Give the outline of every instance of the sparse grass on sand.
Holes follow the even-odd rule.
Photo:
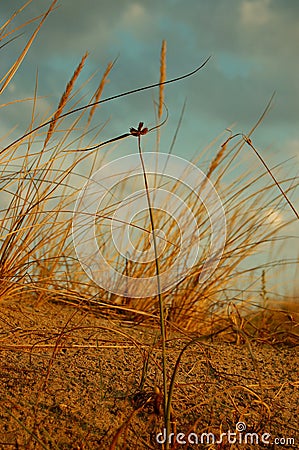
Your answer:
[[[299,310],[296,298],[283,299],[278,293],[269,292],[267,276],[297,261],[280,261],[249,266],[246,261],[261,250],[274,250],[279,232],[289,223],[281,222],[272,227],[271,213],[284,200],[295,214],[289,221],[296,220],[296,211],[288,196],[298,187],[298,180],[292,178],[278,182],[271,171],[255,172],[241,166],[234,180],[228,174],[241,160],[244,145],[255,152],[252,135],[264,114],[246,137],[239,135],[213,143],[212,159],[206,163],[206,173],[221,196],[227,220],[227,236],[223,253],[216,269],[203,284],[198,282],[209,245],[209,218],[204,206],[190,194],[186,200],[196,218],[203,248],[199,260],[185,279],[158,299],[154,297],[131,298],[109,293],[88,279],[76,256],[71,236],[74,205],[84,181],[106,161],[100,150],[87,152],[78,151],[97,145],[101,129],[94,125],[105,84],[115,63],[109,63],[97,88],[81,109],[83,84],[77,84],[87,59],[87,53],[80,60],[55,111],[48,118],[38,116],[38,79],[33,96],[31,120],[23,136],[8,143],[11,133],[3,137],[0,157],[0,449],[126,449],[182,448],[173,436],[171,444],[159,444],[155,438],[166,426],[174,435],[212,433],[218,438],[222,432],[235,432],[237,423],[244,422],[248,433],[270,433],[271,448],[275,448],[274,438],[293,439],[278,448],[298,447],[298,338]],[[177,255],[176,245],[181,237],[175,223],[159,211],[154,211],[149,202],[144,224],[136,245],[141,250],[147,248],[150,229],[162,229],[167,237],[166,255],[149,264],[128,263],[102,244],[101,249],[127,275],[138,278],[150,275],[159,279],[160,271],[171,266]],[[1,93],[8,87],[43,23],[55,5],[55,0],[49,10],[39,21],[34,33],[13,65],[1,77]],[[224,442],[182,446],[188,448],[233,449],[258,448],[245,443],[240,432],[237,443]],[[0,29],[0,43],[8,46],[15,31],[12,17]],[[162,43],[160,79],[166,81],[166,44]],[[167,188],[183,199],[185,193],[175,180]],[[158,112],[159,121],[163,112],[164,90],[160,85]],[[101,217],[112,216],[119,204],[108,204]],[[158,181],[144,173],[147,189]],[[160,145],[161,128],[157,128],[157,149]],[[207,160],[203,152],[194,163]],[[139,135],[139,154],[142,159],[142,140]],[[70,112],[79,107],[76,115]]]

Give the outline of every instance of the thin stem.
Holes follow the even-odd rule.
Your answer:
[[[168,447],[168,438],[170,431],[170,420],[168,419],[167,410],[168,399],[167,386],[166,347],[166,329],[163,299],[161,291],[161,286],[159,264],[154,220],[151,202],[149,192],[149,188],[144,161],[142,153],[141,144],[141,136],[139,133],[138,138],[138,147],[142,168],[147,199],[150,220],[153,238],[153,242],[155,258],[155,262],[158,293],[159,306],[160,320],[160,326],[162,342],[162,360],[163,382],[163,391],[164,399],[163,403],[164,413],[164,417],[166,432],[166,450]]]
[[[95,145],[94,146],[80,149],[70,150],[65,150],[63,151],[68,153],[71,152],[71,153],[81,151],[79,152],[83,152],[92,151],[108,144],[125,138],[132,135],[130,134],[132,133],[126,133],[113,138]]]
[[[252,143],[251,139],[244,135],[244,139],[247,144],[251,147],[261,162],[266,169],[268,173],[271,177],[285,199],[296,216],[299,221],[299,215],[297,211],[282,188],[280,184],[273,174],[260,154],[257,150]]]

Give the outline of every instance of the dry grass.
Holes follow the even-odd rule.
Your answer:
[[[224,251],[217,268],[203,284],[198,282],[207,253],[210,236],[208,213],[192,194],[187,194],[178,181],[168,181],[167,190],[185,199],[195,218],[203,245],[200,258],[187,277],[171,290],[163,294],[163,304],[145,295],[138,299],[110,294],[89,280],[78,262],[71,239],[72,215],[76,199],[83,183],[95,169],[102,166],[104,160],[100,152],[86,153],[76,152],[84,142],[87,148],[99,141],[99,131],[90,127],[110,72],[115,63],[109,63],[100,83],[86,107],[79,106],[82,85],[75,89],[87,58],[86,53],[68,83],[56,110],[50,117],[36,123],[37,83],[35,88],[31,122],[25,135],[0,150],[0,298],[4,304],[11,302],[39,306],[59,303],[64,308],[75,307],[69,317],[51,335],[51,329],[29,342],[1,346],[5,351],[43,348],[50,352],[37,388],[45,393],[61,350],[69,348],[66,341],[79,330],[85,332],[87,328],[79,328],[88,314],[104,319],[103,332],[109,335],[108,342],[114,346],[115,335],[124,337],[123,345],[132,345],[142,356],[139,368],[141,375],[133,409],[114,432],[109,444],[111,449],[122,448],[140,424],[135,422],[135,418],[151,407],[152,421],[160,421],[163,398],[159,352],[161,348],[158,325],[164,323],[161,306],[166,315],[165,324],[168,350],[172,352],[177,339],[183,339],[164,381],[168,382],[168,417],[179,417],[178,406],[185,394],[189,405],[182,423],[192,431],[197,425],[194,413],[204,407],[197,404],[195,397],[201,391],[193,379],[186,392],[180,373],[182,362],[192,346],[199,346],[202,352],[205,341],[233,343],[245,348],[252,363],[251,371],[256,380],[255,388],[246,388],[237,383],[229,388],[229,379],[225,379],[226,387],[222,392],[231,422],[234,414],[240,418],[254,405],[259,409],[253,421],[260,426],[264,412],[275,413],[275,406],[266,402],[264,381],[253,348],[257,344],[294,346],[298,344],[299,309],[296,298],[277,304],[277,293],[268,293],[265,266],[247,267],[246,260],[266,248],[274,248],[279,231],[289,224],[283,222],[276,226],[269,224],[269,211],[274,210],[282,202],[282,194],[275,188],[283,186],[286,200],[299,184],[297,179],[289,179],[278,182],[266,174],[258,175],[244,167],[237,178],[232,181],[228,176],[246,144],[255,149],[251,136],[256,126],[235,144],[231,138],[215,146],[214,157],[207,165],[208,177],[221,194],[227,221],[227,235]],[[174,220],[160,211],[149,211],[154,213],[154,228],[164,230],[167,240],[164,254],[159,259],[159,272],[171,266],[177,257],[180,235]],[[57,448],[36,421],[23,424],[17,413],[17,404],[3,405],[6,416],[13,419],[29,438],[27,448]],[[148,264],[127,262],[108,247],[100,243],[101,251],[127,275],[138,278],[157,275],[157,260]],[[42,17],[35,31],[22,52],[10,69],[1,78],[1,93],[7,88],[45,20],[56,4],[54,0],[50,8]],[[107,230],[102,222],[105,217],[111,218],[119,205],[119,200],[108,202],[98,214],[98,227],[103,243]],[[147,214],[140,219],[136,248],[143,251],[148,247],[149,219]],[[119,321],[145,333],[150,331],[150,343],[133,338],[130,332],[121,332]],[[162,42],[160,78],[164,84],[166,76],[166,43]],[[3,47],[11,42],[11,33],[5,30],[13,18],[2,26],[0,38]],[[148,177],[148,190],[161,186],[161,177]],[[238,396],[243,389],[249,404],[240,412]],[[164,93],[162,85],[160,91],[158,118],[162,115]],[[76,116],[71,122],[72,110],[65,112],[71,101],[75,101]],[[282,265],[296,262],[280,261],[271,263],[279,272]],[[1,320],[8,328],[7,333],[12,333],[13,325],[2,316]],[[253,277],[255,282],[260,279],[260,288],[250,291]],[[92,345],[87,344],[88,351],[98,348],[98,341],[94,338]],[[190,226],[182,214],[178,220],[184,228]],[[153,448],[149,442],[139,441],[139,448]],[[151,389],[146,392],[147,378],[151,378]],[[205,423],[206,429],[213,429],[213,423]],[[206,354],[206,366],[213,360]],[[94,322],[89,331],[97,333]],[[209,403],[210,413],[213,418],[213,404]],[[31,413],[41,403],[39,397]],[[184,368],[186,380],[191,372]],[[129,188],[124,181],[119,189]],[[145,395],[140,404],[137,395]],[[77,345],[84,350],[81,340]],[[79,313],[81,320],[75,321]]]
[[[161,51],[160,72],[160,83],[161,83],[159,91],[159,101],[158,118],[161,119],[163,113],[164,97],[164,84],[163,84],[166,80],[166,49],[167,45],[165,40],[163,40],[162,45]]]
[[[88,56],[88,53],[85,53],[80,62],[73,75],[67,85],[65,91],[62,96],[59,103],[56,111],[50,124],[48,132],[44,142],[44,146],[46,146],[50,139],[53,133],[58,120],[62,114],[63,111],[68,101],[72,91],[75,83],[84,66],[84,64]]]

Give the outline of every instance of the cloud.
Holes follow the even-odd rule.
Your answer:
[[[274,107],[263,125],[265,132],[272,135],[277,129],[298,128],[299,98],[297,43],[299,39],[298,15],[299,9],[297,0],[283,2],[276,0],[232,0],[211,2],[191,0],[187,3],[174,0],[157,1],[115,0],[62,0],[59,6],[47,20],[14,82],[18,85],[19,92],[27,96],[33,92],[36,66],[39,70],[40,94],[50,95],[54,107],[80,58],[86,50],[90,50],[90,56],[84,72],[86,78],[96,69],[102,74],[107,62],[120,55],[116,65],[110,76],[111,83],[106,86],[105,96],[159,80],[159,52],[162,39],[166,39],[168,44],[167,71],[169,77],[184,73],[203,61],[210,54],[214,55],[207,67],[195,77],[166,88],[166,100],[171,112],[178,114],[183,101],[187,97],[191,123],[200,122],[224,127],[237,120],[239,128],[247,130],[257,118],[275,89],[277,93]],[[150,108],[152,117],[152,93],[144,93],[104,106],[102,114],[113,114],[117,120],[132,118],[132,126],[140,116],[147,117]],[[31,17],[41,14],[50,5],[50,0],[37,1],[33,1],[16,20],[18,24]],[[7,17],[24,1],[16,0],[12,2],[1,2],[2,17]],[[24,30],[27,34],[12,47],[21,49],[35,25],[31,24]],[[93,82],[94,88],[99,80],[100,74]]]
[[[271,16],[270,9],[271,0],[246,0],[242,3],[240,13],[241,11],[241,21],[245,26],[250,27],[265,26],[271,20]]]

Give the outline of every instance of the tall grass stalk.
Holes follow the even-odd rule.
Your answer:
[[[141,136],[140,134],[137,136],[138,140],[138,149],[141,162],[143,175],[146,194],[147,198],[148,210],[150,221],[153,240],[153,246],[154,250],[156,274],[158,298],[159,307],[160,327],[162,346],[162,363],[163,389],[164,419],[167,439],[166,444],[166,450],[169,448],[168,438],[170,431],[170,419],[167,413],[168,396],[167,385],[167,363],[166,340],[166,331],[165,310],[161,288],[160,276],[159,259],[157,248],[156,231],[152,207],[150,198],[148,181],[147,178],[146,170],[142,153],[141,142]]]

